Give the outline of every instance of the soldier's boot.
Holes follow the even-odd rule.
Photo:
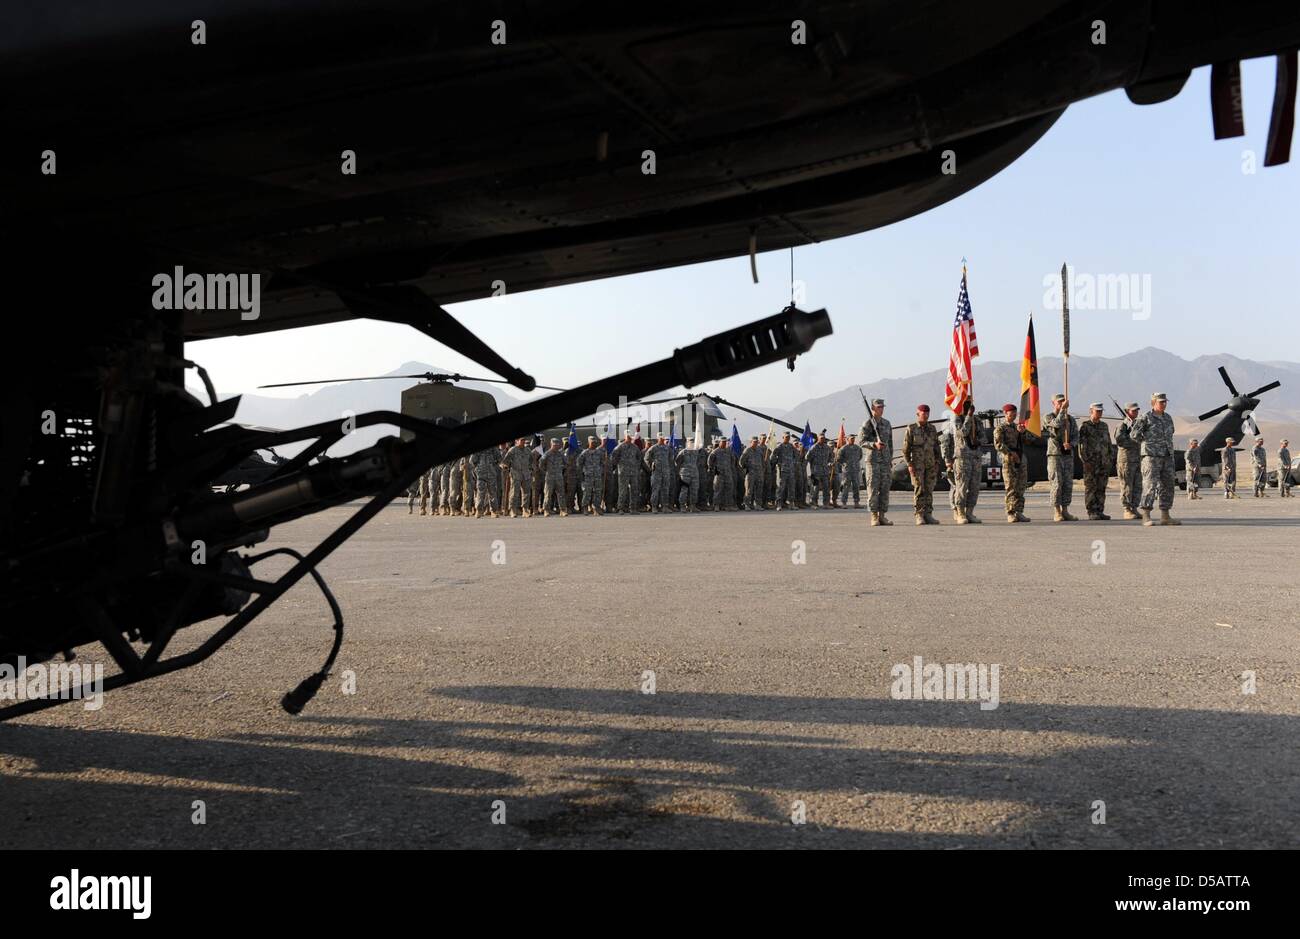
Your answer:
[[[1096,520],[1106,521],[1111,520],[1111,517],[1103,512],[1098,512],[1097,515]]]
[[[915,525],[920,526],[926,524],[925,516],[921,513],[917,513],[915,517]]]
[[[1060,506],[1054,506],[1053,522],[1061,522],[1065,521],[1064,515]]]
[[[1182,525],[1181,521],[1173,518],[1168,509],[1162,509],[1160,524],[1163,525]]]
[[[965,512],[965,516],[968,523],[973,524],[981,524],[983,521],[974,515],[972,510],[968,509]]]
[[[959,525],[963,525],[968,523],[968,519],[965,509],[957,507],[953,509],[954,522]]]
[[[1019,523],[1027,523],[1031,522],[1031,519],[1022,513],[1016,513],[1015,521]]]
[[[1151,510],[1147,508],[1141,508],[1140,512],[1142,519],[1142,525],[1145,527],[1149,527],[1155,524],[1151,518]]]
[[[1016,515],[1010,513],[1006,515],[1006,519],[1007,523],[1015,523],[1019,521]]]
[[[879,513],[871,512],[870,526],[875,527],[880,525],[880,518]]]
[[[941,523],[936,519],[934,518],[932,514],[927,513],[924,517],[924,523],[928,525],[938,525]]]
[[[1068,522],[1076,521],[1079,519],[1070,513],[1067,508],[1062,508],[1061,512],[1064,520]]]
[[[879,524],[882,526],[892,526],[894,523],[888,519],[886,513],[882,512],[879,515]]]
[[[1123,518],[1125,520],[1136,520],[1142,517],[1141,516],[1128,507],[1124,507]]]

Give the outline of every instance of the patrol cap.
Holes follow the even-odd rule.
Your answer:
[[[1008,403],[1003,406],[1002,409],[1005,412],[1017,412],[1018,408],[1016,405]]]
[[[884,407],[885,403],[884,399],[880,398],[874,398],[871,402],[871,407]]]
[[[557,444],[561,442],[559,438],[554,438],[554,437],[549,440],[553,444]]]
[[[1137,409],[1141,406],[1136,402],[1129,402],[1124,405],[1125,411]]]
[[[1161,392],[1156,392],[1151,395],[1151,399],[1153,402],[1160,401],[1167,401],[1167,397],[1165,393]]]
[[[1199,442],[1197,438],[1191,438],[1189,441],[1189,445],[1199,444]]]
[[[1289,440],[1284,438],[1280,442],[1281,445],[1285,446],[1289,445]]]
[[[847,437],[851,440],[855,439],[856,435],[855,433],[850,433]]]
[[[1094,402],[1089,405],[1089,408],[1093,410],[1104,410],[1104,405],[1099,402]]]
[[[1057,393],[1052,396],[1052,401],[1057,402],[1065,400],[1065,395],[1062,393]]]
[[[1261,445],[1264,441],[1264,437],[1257,437],[1256,439],[1256,443]]]
[[[930,413],[930,409],[929,405],[925,404],[918,405],[916,411],[920,412]]]
[[[1232,444],[1236,442],[1235,438],[1231,437],[1225,437],[1225,443]]]

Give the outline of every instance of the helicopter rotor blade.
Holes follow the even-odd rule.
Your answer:
[[[1278,387],[1281,385],[1281,381],[1274,381],[1245,395],[1245,397],[1250,398],[1255,398],[1263,393]]]
[[[1212,410],[1199,415],[1198,417],[1198,421],[1203,421],[1220,413],[1229,409],[1229,405],[1226,404]]]
[[[357,381],[364,381],[390,379],[424,378],[425,374],[416,374],[414,375],[398,375],[370,376],[294,382],[276,383],[256,386],[260,389],[298,386]]]
[[[1220,376],[1232,395],[1236,398],[1239,394],[1228,375],[1225,366],[1219,366],[1218,369]]]
[[[761,418],[767,419],[771,422],[791,430],[796,433],[803,434],[803,429],[793,424],[769,414],[745,407],[727,399],[716,396],[709,396],[714,402],[728,406]]]

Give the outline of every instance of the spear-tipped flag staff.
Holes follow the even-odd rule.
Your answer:
[[[1068,273],[1067,264],[1063,263],[1061,271],[1062,297],[1063,353],[1064,385],[1063,391],[1067,405],[1069,401],[1068,376],[1068,368],[1070,352],[1070,338],[1069,307],[1068,300],[1069,296]],[[1068,448],[1070,443],[1069,436],[1069,421],[1065,422],[1064,444]]]

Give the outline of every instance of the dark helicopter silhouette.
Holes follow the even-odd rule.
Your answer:
[[[1281,383],[1276,380],[1245,394],[1238,393],[1224,366],[1219,366],[1218,372],[1233,397],[1227,403],[1197,416],[1199,420],[1204,421],[1222,412],[1227,412],[1200,441],[1200,449],[1202,453],[1202,469],[1218,465],[1221,461],[1221,452],[1229,435],[1239,443],[1248,435],[1253,436],[1259,432],[1252,415],[1259,403],[1259,395],[1279,387]]]

